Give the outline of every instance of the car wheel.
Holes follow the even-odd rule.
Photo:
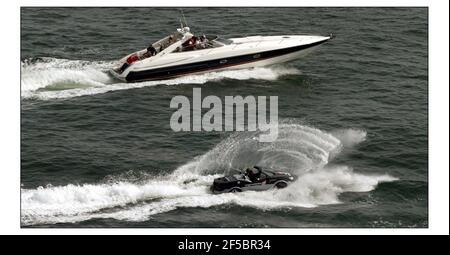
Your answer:
[[[230,190],[231,193],[235,193],[243,191],[242,190],[238,188],[234,188]]]
[[[285,188],[289,185],[285,182],[278,182],[276,185],[277,188],[280,189]]]

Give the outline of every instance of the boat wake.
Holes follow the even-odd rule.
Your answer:
[[[134,83],[121,83],[114,79],[108,74],[108,70],[116,63],[112,61],[88,61],[50,58],[40,58],[27,60],[21,62],[21,90],[22,98],[28,99],[30,98],[43,100],[56,99],[60,99],[99,94],[113,91],[161,85],[202,84],[211,81],[215,81],[223,79],[230,79],[245,80],[252,79],[275,80],[280,76],[300,73],[298,69],[278,67],[245,69],[236,71],[232,70],[185,76],[169,80],[153,81]]]
[[[153,215],[187,207],[195,207],[206,208],[228,204],[256,208],[262,210],[278,210],[282,208],[305,207],[315,207],[320,205],[340,203],[339,195],[345,192],[365,192],[373,190],[379,183],[397,180],[387,174],[371,175],[354,172],[350,166],[328,164],[331,160],[348,147],[352,147],[365,140],[366,131],[356,129],[338,130],[335,135],[315,128],[299,124],[280,124],[279,129],[279,137],[275,143],[259,143],[256,138],[259,134],[252,132],[231,135],[206,153],[179,167],[169,174],[161,176],[154,176],[148,173],[142,173],[136,178],[137,173],[129,172],[121,176],[110,177],[100,183],[93,184],[40,187],[36,189],[22,189],[21,199],[22,203],[21,220],[23,225],[50,224],[68,222],[78,222],[98,218],[109,218],[127,221],[149,221]],[[241,168],[252,165],[258,165],[272,167],[293,173],[299,176],[298,180],[285,189],[254,192],[233,193],[214,195],[208,191],[213,179],[231,172],[235,168]]]

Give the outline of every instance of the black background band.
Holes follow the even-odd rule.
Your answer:
[[[340,254],[390,254],[394,252],[401,254],[407,254],[407,252],[429,252],[433,249],[438,249],[437,244],[448,245],[449,236],[296,236],[274,235],[236,235],[232,236],[214,235],[207,235],[186,236],[182,235],[170,236],[138,236],[134,235],[120,236],[113,235],[109,236],[6,236],[0,237],[2,247],[5,251],[5,244],[10,246],[16,253],[29,248],[35,252],[62,254],[82,254],[96,252],[103,255],[108,250],[124,254],[161,254],[165,255],[176,254],[223,254],[236,255],[255,254],[315,254],[319,253]],[[219,244],[224,240],[270,240],[270,249],[257,250],[239,249],[224,250],[220,248],[211,248],[209,252],[202,250],[179,250],[179,244],[187,240],[194,242],[211,242]]]

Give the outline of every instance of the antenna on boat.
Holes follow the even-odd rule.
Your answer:
[[[181,15],[180,21],[181,25],[182,30],[183,28],[188,26],[184,13],[182,9],[180,9]]]

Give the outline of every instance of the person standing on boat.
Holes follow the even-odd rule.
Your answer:
[[[137,53],[134,54],[128,57],[126,61],[119,69],[120,73],[121,73],[127,69],[130,65],[137,61],[139,61],[148,58],[157,54],[157,52],[155,48],[151,45],[148,48],[147,46],[147,51],[143,54],[141,55]]]
[[[152,46],[154,45],[149,45],[151,46],[147,47],[147,52],[145,53],[148,57],[156,55],[157,53],[156,49]]]
[[[200,36],[196,43],[196,49],[205,49],[207,45],[208,40],[207,39],[205,35],[204,34]]]
[[[190,51],[195,49],[197,45],[198,39],[197,37],[193,36],[191,38],[182,44],[182,51]]]

